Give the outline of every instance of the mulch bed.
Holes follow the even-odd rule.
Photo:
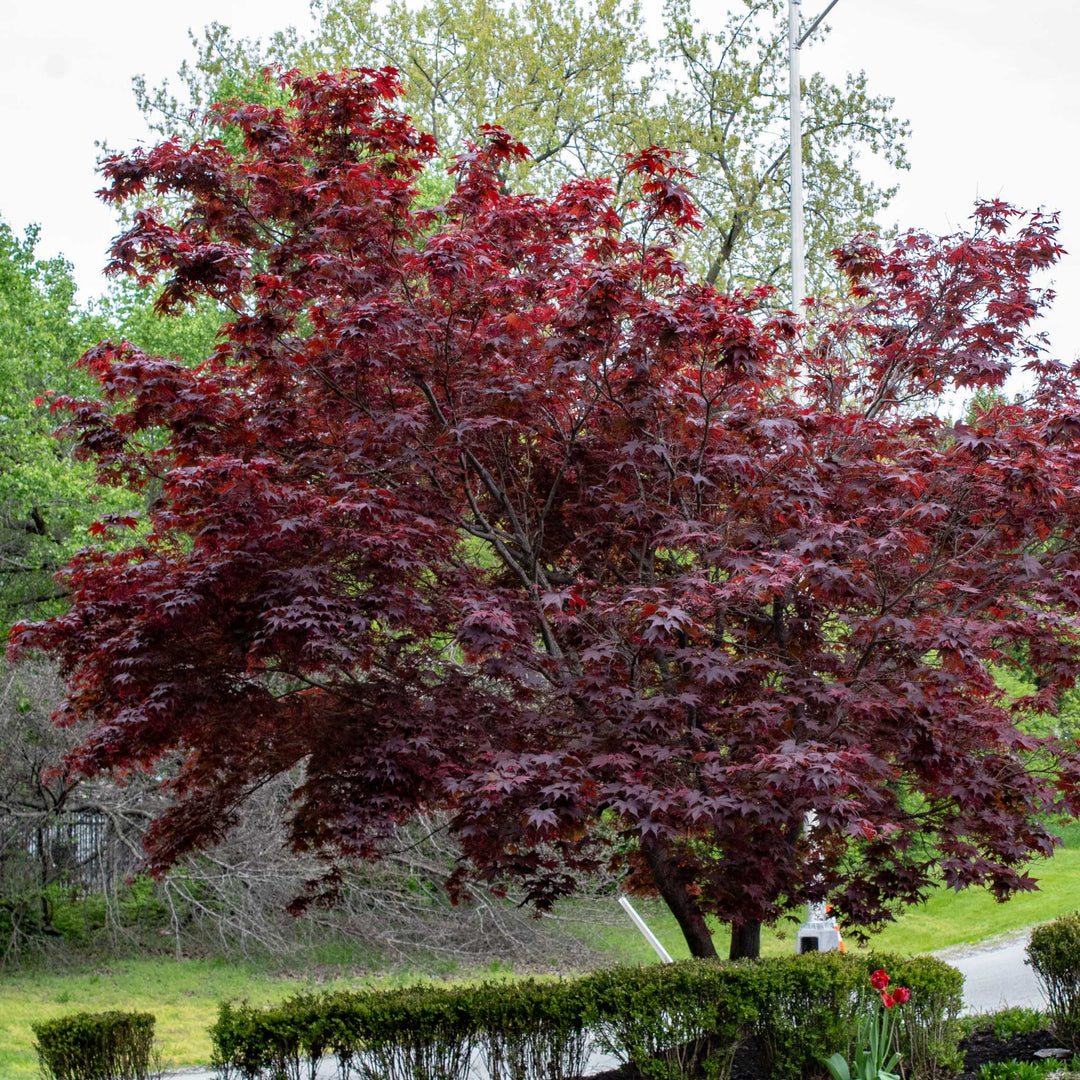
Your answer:
[[[1032,1061],[1037,1050],[1060,1046],[1060,1041],[1047,1031],[1016,1035],[1006,1039],[998,1039],[991,1030],[974,1033],[963,1040],[961,1046],[965,1051],[965,1072],[961,1075],[965,1078],[972,1077],[976,1069],[982,1064],[1009,1060]]]
[[[960,1044],[965,1053],[965,1070],[957,1080],[972,1080],[977,1069],[985,1063],[1013,1060],[1032,1061],[1036,1051],[1057,1046],[1059,1042],[1047,1031],[1018,1035],[1005,1039],[998,1038],[991,1032],[983,1031],[967,1036]],[[753,1040],[737,1050],[733,1063],[732,1080],[769,1080],[765,1057]],[[587,1080],[638,1080],[639,1074],[631,1065],[594,1075]]]

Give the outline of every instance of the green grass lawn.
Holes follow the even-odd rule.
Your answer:
[[[115,1009],[151,1011],[156,1017],[156,1034],[166,1068],[208,1063],[211,1049],[207,1028],[216,1018],[219,1001],[245,999],[256,1004],[270,1004],[300,991],[341,987],[395,985],[410,979],[381,976],[315,978],[299,973],[269,973],[265,967],[215,960],[178,960],[159,958],[114,960],[95,969],[67,973],[52,971],[27,970],[0,974],[0,1076],[7,1080],[39,1077],[30,1023],[74,1012]]]
[[[1031,876],[1038,880],[1038,891],[1018,895],[1005,904],[997,903],[988,892],[971,889],[958,894],[943,888],[934,892],[923,905],[907,910],[896,922],[875,936],[866,947],[878,951],[912,955],[980,941],[1046,921],[1080,908],[1080,823],[1058,828],[1064,842],[1052,859],[1035,862],[1030,867]],[[584,940],[617,958],[620,963],[643,963],[655,960],[655,954],[639,935],[614,926],[578,930]],[[689,955],[674,918],[660,905],[653,903],[646,905],[634,902],[667,951],[677,960]],[[779,955],[792,952],[799,920],[762,932],[762,954]],[[725,928],[717,928],[714,938],[718,952],[725,956],[730,941]]]
[[[157,1016],[157,1036],[168,1068],[207,1063],[211,1047],[206,1030],[216,1017],[218,1002],[229,999],[268,1004],[303,990],[398,984],[421,976],[348,975],[348,964],[321,963],[316,971],[275,972],[269,966],[210,960],[174,960],[159,958],[111,960],[96,967],[70,971],[20,970],[0,972],[0,1076],[7,1080],[27,1080],[39,1076],[30,1023],[68,1013],[116,1008],[148,1010]],[[873,949],[911,955],[984,939],[1057,917],[1080,906],[1080,824],[1064,830],[1066,843],[1052,859],[1036,864],[1031,873],[1039,879],[1040,890],[998,905],[986,893],[939,891],[872,941]],[[605,926],[571,921],[566,926],[590,946],[603,950],[619,963],[654,963],[656,956],[628,921]],[[639,901],[635,905],[675,959],[689,955],[673,920],[657,902]],[[793,951],[796,922],[778,931],[763,932],[763,952],[771,956]],[[727,952],[727,937],[719,930],[716,939],[720,954]],[[497,964],[475,976],[506,975]],[[467,973],[447,971],[458,979]]]

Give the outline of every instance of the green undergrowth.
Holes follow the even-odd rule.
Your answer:
[[[1052,1076],[1062,1077],[1075,1076],[1080,1069],[1080,1057],[1075,1056],[1067,1061],[1056,1059],[1029,1061],[1015,1060],[982,1064],[974,1073],[976,1080],[1044,1080]]]
[[[1050,1021],[1048,1015],[1044,1010],[1027,1007],[1007,1007],[991,1013],[972,1014],[961,1018],[960,1022],[966,1034],[981,1032],[992,1033],[996,1038],[1004,1040],[1019,1035],[1036,1033],[1048,1029]]]

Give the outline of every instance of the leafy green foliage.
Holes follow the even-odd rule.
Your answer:
[[[421,987],[405,987],[380,994],[348,993],[298,996],[268,1010],[223,1004],[211,1033],[214,1066],[227,1075],[234,1070],[244,1077],[298,1075],[301,1061],[315,1064],[325,1052],[334,1053],[348,1069],[366,1080],[406,1080],[419,1074],[437,1080],[463,1080],[469,1065],[475,1024],[466,1007],[474,991],[463,989],[436,991]]]
[[[168,926],[169,908],[155,889],[152,881],[144,875],[138,875],[129,882],[122,883],[116,890],[115,896],[89,892],[77,887],[52,885],[43,891],[51,916],[50,925],[68,944],[78,946],[90,944],[111,924],[119,931],[151,931],[158,934]]]
[[[589,1021],[597,1007],[587,980],[565,980],[541,983],[525,980],[509,984],[486,983],[479,988],[473,998],[481,1027],[480,1047],[488,1075],[494,1080],[516,1080],[528,1077],[545,1077],[551,1080],[570,1080],[583,1074],[590,1047]]]
[[[147,1080],[160,1074],[156,1067],[154,1048],[155,1017],[148,1013],[110,1011],[98,1014],[84,1013],[58,1018],[33,1025],[40,1065],[46,1080]]]
[[[62,258],[39,260],[35,253],[39,230],[31,227],[21,238],[6,223],[0,222],[0,633],[17,618],[59,611],[63,592],[51,577],[87,539],[85,528],[109,503],[100,506],[91,467],[73,461],[70,446],[51,438],[55,422],[46,405],[58,394],[85,392],[91,381],[73,366],[79,355],[104,330],[104,324],[79,311],[70,266]]]
[[[87,394],[94,381],[75,366],[81,352],[104,335],[150,342],[155,351],[194,365],[211,352],[224,317],[219,307],[206,302],[169,319],[155,312],[156,291],[150,284],[117,281],[101,299],[80,307],[70,265],[61,258],[41,260],[35,254],[39,231],[32,227],[21,237],[0,220],[0,636],[19,618],[37,617],[63,610],[66,590],[52,578],[74,552],[93,541],[88,527],[101,516],[134,513],[141,500],[130,492],[98,484],[93,467],[77,459],[71,441],[54,437],[57,420],[49,406],[58,396]]]
[[[1016,1035],[1035,1033],[1047,1029],[1049,1021],[1048,1016],[1043,1010],[1020,1006],[1004,1008],[991,1013],[970,1015],[961,1019],[961,1026],[965,1034],[976,1032],[992,1032],[996,1038],[1004,1040]]]
[[[634,969],[610,969],[596,973],[585,980],[589,998],[595,1002],[596,1014],[595,1028],[599,1043],[628,1062],[650,1080],[676,1080],[701,1075],[720,1078],[729,1076],[734,1053],[759,1017],[749,967],[724,967],[691,962]]]
[[[868,973],[861,961],[854,961],[837,953],[812,954],[769,960],[750,969],[759,981],[757,990],[760,1011],[756,1029],[770,1062],[770,1075],[792,1080],[807,1073],[820,1072],[820,1064],[830,1053],[839,1052],[846,1057],[850,1055],[854,1033],[865,1002],[861,993]]]
[[[357,1033],[350,1030],[351,1041],[338,1048],[353,1050],[351,1064],[363,1080],[410,1080],[415,1076],[426,1076],[436,1080],[464,1080],[468,1073],[477,1025],[470,1008],[473,991],[464,988],[452,989],[440,994],[421,987],[408,987],[381,995],[374,995],[363,1002],[363,1039],[354,1041]]]
[[[318,1061],[324,1048],[317,1041],[319,1013],[312,1008],[310,997],[299,996],[288,1000],[271,1009],[259,1010],[246,1005],[234,1006],[229,1003],[222,1004],[216,1021],[209,1031],[214,1048],[212,1064],[222,1077],[299,1076],[301,1062]]]
[[[730,964],[708,961],[603,970],[577,979],[443,988],[419,986],[385,992],[306,994],[269,1008],[224,1004],[212,1032],[215,1066],[227,1075],[251,1078],[298,1074],[302,1064],[313,1070],[322,1054],[333,1053],[365,1080],[399,1080],[420,1075],[448,1080],[464,1075],[472,1047],[480,1049],[493,1080],[563,1080],[580,1074],[589,1038],[603,1044],[653,1080],[700,1076],[724,1078],[736,1049],[748,1036],[757,1035],[770,1053],[770,1076],[792,1078],[819,1071],[821,1048],[846,1042],[851,1023],[873,1004],[864,991],[871,960],[816,955]],[[913,1003],[921,994],[925,1001],[910,1023],[957,1027],[955,1017],[934,1013],[944,1000],[933,992],[935,983],[951,985],[962,977],[939,962],[923,958],[909,967]],[[950,1064],[940,1056],[917,1057],[901,1037],[900,1046],[915,1077],[942,1076]]]
[[[156,355],[175,357],[192,366],[202,362],[213,350],[219,331],[231,313],[221,307],[205,301],[170,316],[163,316],[154,309],[159,290],[151,284],[140,285],[125,277],[112,282],[108,291],[95,302],[93,309],[98,325],[118,340],[146,342]]]
[[[1074,1056],[1066,1061],[1055,1059],[1030,1061],[1018,1060],[984,1063],[975,1072],[975,1080],[1045,1080],[1050,1076],[1065,1077],[1080,1073],[1080,1057]]]
[[[1054,1032],[1065,1044],[1075,1049],[1080,1047],[1080,912],[1072,912],[1054,921],[1034,928],[1026,951],[1029,963],[1046,993],[1050,1018]]]

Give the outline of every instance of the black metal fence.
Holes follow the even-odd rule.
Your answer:
[[[137,861],[134,852],[117,831],[112,820],[105,814],[88,811],[72,811],[52,815],[42,820],[21,823],[13,846],[9,839],[8,852],[15,846],[26,861],[34,866],[40,885],[57,884],[72,887],[81,887],[89,892],[112,892],[134,869]]]

